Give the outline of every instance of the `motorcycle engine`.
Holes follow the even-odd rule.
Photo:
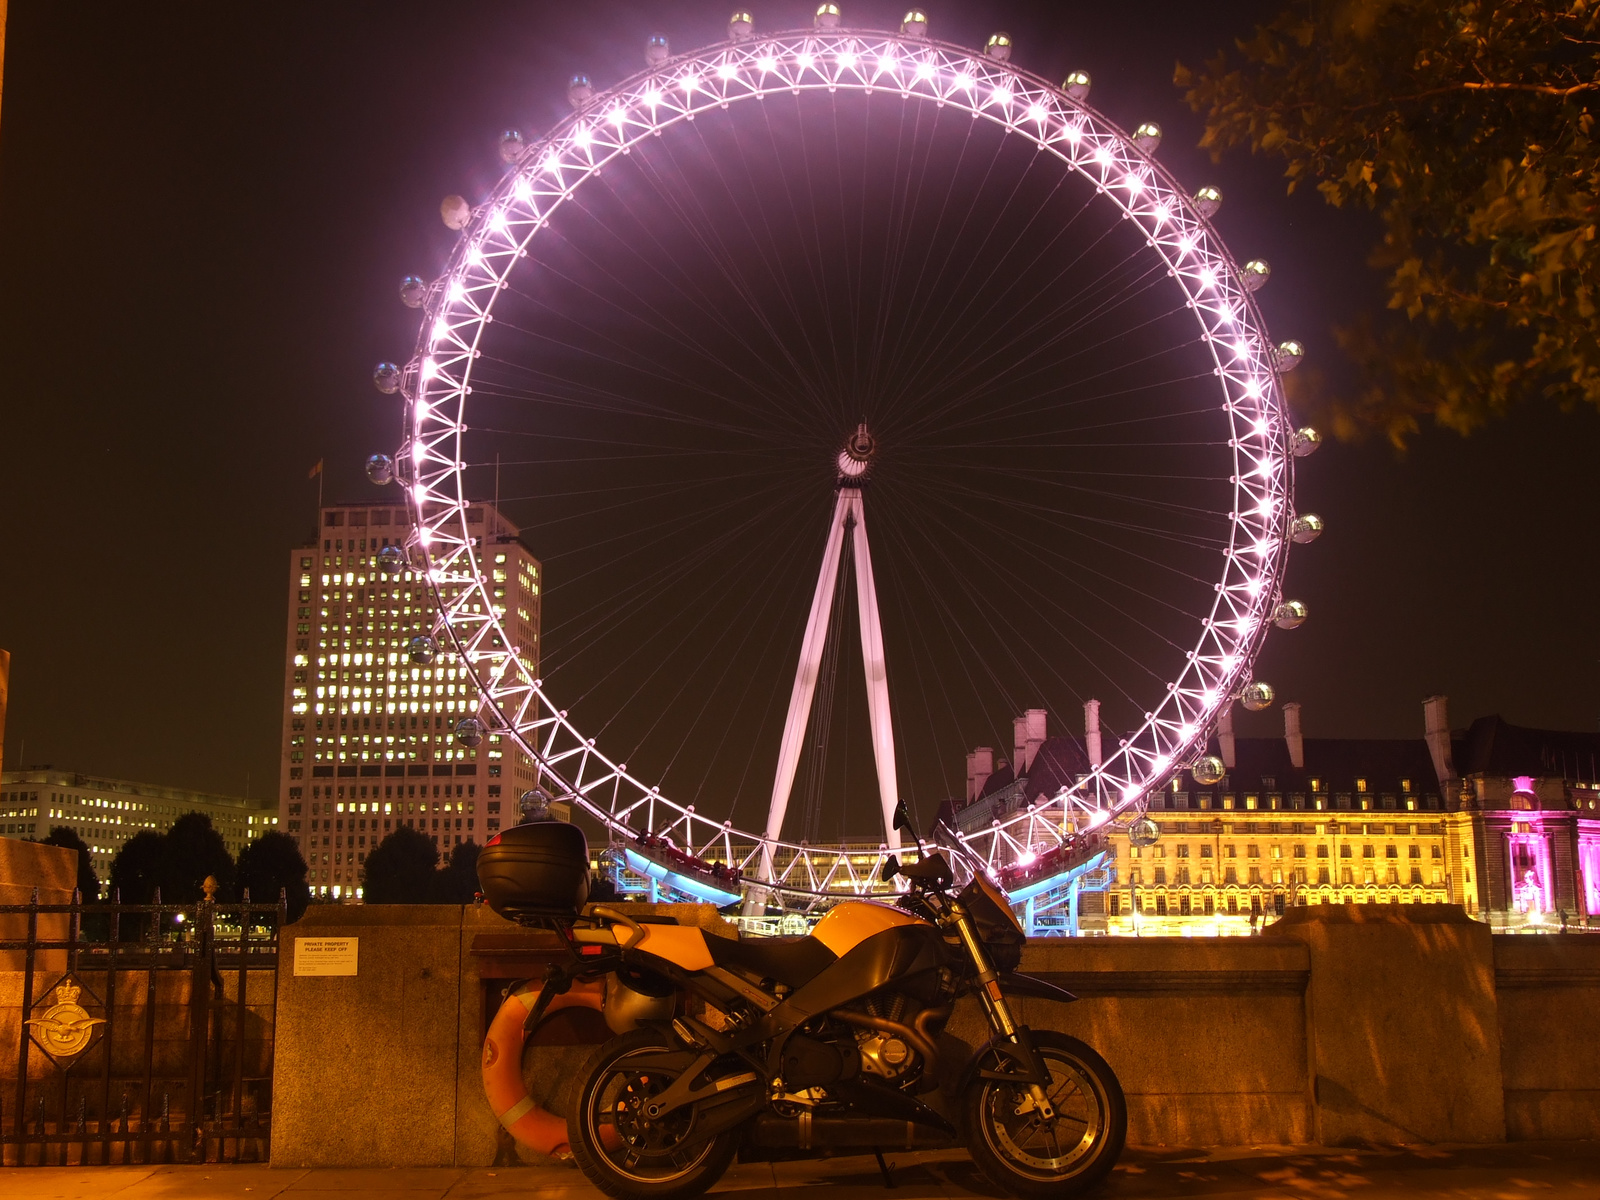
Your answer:
[[[921,1057],[908,1039],[890,1030],[857,1027],[855,1031],[863,1069],[890,1081],[899,1081],[921,1066]],[[867,1010],[875,1017],[899,1023],[922,1007],[915,999],[901,992],[886,992],[873,995],[867,1002]]]
[[[898,1036],[860,1028],[857,1032],[858,1045],[864,1070],[890,1080],[897,1080],[917,1065],[918,1055],[906,1041]]]

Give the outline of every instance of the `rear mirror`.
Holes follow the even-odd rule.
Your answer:
[[[900,864],[897,855],[890,854],[885,861],[880,878],[885,883],[892,881],[900,872]]]
[[[913,824],[903,800],[898,800],[894,811],[893,820],[893,829],[902,830],[916,837],[916,833]]]

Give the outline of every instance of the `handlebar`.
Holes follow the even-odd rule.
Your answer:
[[[888,855],[881,873],[881,879],[886,883],[900,875],[923,887],[938,890],[949,886],[955,880],[950,865],[942,853],[936,851],[924,855],[919,862],[902,864],[896,855]]]

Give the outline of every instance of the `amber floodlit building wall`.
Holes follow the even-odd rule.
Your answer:
[[[1132,846],[1122,828],[1113,828],[1105,870],[1080,895],[1080,929],[1093,934],[1250,934],[1294,907],[1322,904],[1456,904],[1501,932],[1600,928],[1600,735],[1515,727],[1497,716],[1478,718],[1468,729],[1450,731],[1445,697],[1424,701],[1424,737],[1405,739],[1315,739],[1302,736],[1300,705],[1286,705],[1284,738],[1236,738],[1225,725],[1211,748],[1226,768],[1221,780],[1206,786],[1185,771],[1150,799],[1148,814],[1161,833],[1152,846]],[[968,753],[966,798],[946,802],[940,814],[959,829],[976,829],[1083,779],[1097,754],[1093,736],[1046,732],[1044,711],[1033,710],[1015,721],[1017,732],[1010,759],[985,746]]]
[[[459,745],[452,734],[458,720],[477,713],[476,697],[464,666],[446,647],[431,666],[414,665],[407,654],[410,639],[433,629],[435,612],[426,581],[413,569],[383,574],[377,557],[385,547],[405,542],[405,509],[367,504],[322,506],[319,539],[290,553],[279,826],[296,838],[310,869],[308,880],[315,894],[338,900],[360,899],[365,857],[386,834],[403,825],[429,834],[445,859],[454,846],[469,841],[481,844],[515,813],[519,792],[534,786],[533,765],[495,734],[474,749]],[[466,510],[488,593],[510,639],[537,675],[543,569],[518,533],[491,505]]]

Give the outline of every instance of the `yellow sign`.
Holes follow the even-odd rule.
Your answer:
[[[34,1035],[49,1053],[58,1057],[68,1057],[76,1055],[86,1048],[93,1034],[94,1026],[104,1023],[103,1019],[91,1017],[76,1001],[82,990],[68,979],[64,979],[55,987],[56,1003],[40,1018],[29,1019],[26,1023],[34,1028]]]
[[[296,937],[295,942],[294,973],[298,976],[353,976],[357,975],[358,937],[326,938]]]

